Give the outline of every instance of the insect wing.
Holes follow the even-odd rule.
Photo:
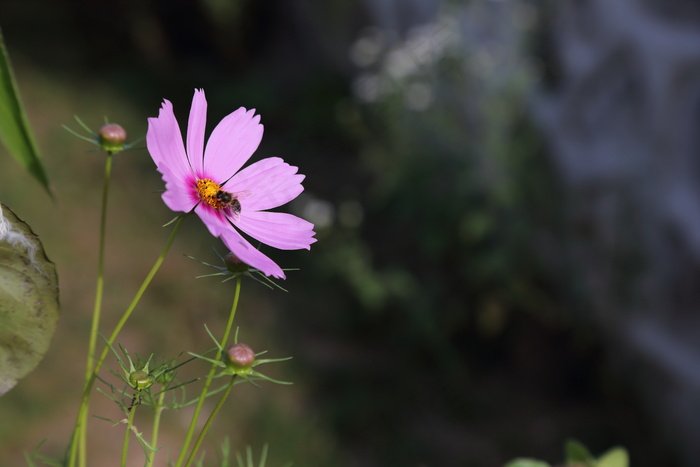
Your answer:
[[[252,195],[252,192],[248,190],[243,190],[245,191],[235,192],[231,193],[232,197],[235,198],[239,200],[244,200],[248,198]]]

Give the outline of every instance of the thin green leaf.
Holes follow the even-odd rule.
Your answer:
[[[94,138],[89,137],[82,135],[81,135],[73,130],[65,124],[61,126],[71,134],[76,137],[87,142],[91,143],[96,145],[97,144]]]
[[[627,451],[623,448],[617,447],[619,448],[613,448],[604,453],[599,459],[596,467],[629,467],[629,457]]]
[[[583,466],[590,467],[595,466],[595,459],[587,448],[580,442],[574,439],[566,441],[565,452],[565,456],[567,464],[579,464]]]
[[[550,467],[550,464],[542,461],[532,459],[520,458],[521,459],[516,459],[508,463],[503,467]]]
[[[268,444],[265,444],[263,447],[260,460],[259,467],[265,467],[266,462],[267,458],[268,450]]]
[[[44,188],[51,197],[52,195],[49,186],[49,182],[25,112],[19,94],[1,30],[0,31],[0,139],[7,148],[9,152]]]

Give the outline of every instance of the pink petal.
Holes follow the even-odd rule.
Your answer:
[[[239,259],[250,266],[259,270],[269,276],[284,279],[285,275],[281,268],[273,261],[255,248],[238,233],[233,229],[231,229],[220,236],[224,243]]]
[[[194,172],[199,176],[201,176],[203,169],[204,146],[205,134],[207,103],[205,97],[204,91],[200,89],[195,89],[189,117],[187,133],[187,154]]]
[[[315,242],[313,228],[313,224],[293,215],[286,213],[259,211],[245,212],[241,213],[240,219],[236,224],[242,231],[265,244],[284,250],[305,249],[310,249],[310,245]]]
[[[186,153],[179,127],[170,102],[164,99],[158,117],[148,119],[147,147],[165,182],[164,202],[171,210],[188,212],[194,209],[212,234],[222,239],[229,249],[242,261],[269,276],[285,278],[284,272],[277,264],[254,247],[238,232],[237,228],[263,243],[282,249],[309,249],[314,240],[313,224],[290,214],[264,211],[284,204],[297,197],[303,190],[302,183],[304,176],[297,173],[297,167],[291,166],[279,158],[268,158],[253,164],[237,173],[258,147],[262,138],[263,128],[254,110],[239,109],[225,117],[215,128],[205,147],[205,134],[207,103],[203,89],[195,89],[188,124]],[[196,187],[197,179],[210,178],[231,192],[240,192],[241,212],[234,221],[230,210],[215,209],[200,200]]]
[[[161,173],[164,173],[162,168],[167,167],[168,171],[179,177],[183,177],[191,171],[184,148],[182,137],[179,126],[173,112],[172,104],[168,100],[164,100],[158,117],[148,119],[147,144],[148,150]]]
[[[231,230],[231,231],[235,230],[226,217],[224,211],[220,209],[214,209],[207,204],[202,202],[195,209],[195,211],[202,221],[207,227],[212,235],[216,237],[220,236],[225,232]]]
[[[163,179],[166,183],[166,190],[162,196],[163,201],[172,211],[190,212],[200,200],[194,186],[196,182],[194,174],[190,173],[183,178],[176,176],[165,169],[160,171],[163,173]]]
[[[291,166],[278,157],[264,159],[252,164],[239,172],[225,185],[226,190],[231,192],[248,191],[252,193],[245,201],[245,210],[263,210],[278,207],[296,198],[303,190],[301,183],[305,176],[296,173],[298,167]]]
[[[236,173],[252,155],[260,144],[263,132],[263,126],[259,124],[260,116],[254,116],[254,110],[247,111],[242,107],[224,118],[214,129],[207,143],[204,157],[206,174],[213,175],[218,183],[223,183]]]

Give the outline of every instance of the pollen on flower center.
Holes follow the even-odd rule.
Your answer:
[[[215,209],[221,209],[225,207],[220,201],[219,197],[216,196],[221,190],[221,186],[217,183],[210,179],[199,179],[197,182],[197,191],[200,199],[208,204]]]

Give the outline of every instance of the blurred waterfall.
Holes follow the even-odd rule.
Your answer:
[[[565,255],[555,260],[570,262],[579,276],[562,278],[570,289],[578,289],[571,307],[580,309],[606,333],[612,354],[618,355],[635,386],[690,466],[700,455],[700,446],[695,441],[700,425],[700,316],[700,42],[700,4],[691,1],[569,0],[559,2],[493,1],[462,2],[369,0],[364,5],[376,27],[360,38],[353,48],[354,63],[366,69],[356,78],[355,91],[359,99],[373,103],[400,87],[407,108],[416,111],[459,103],[465,108],[494,109],[501,94],[528,86],[538,79],[537,68],[550,74],[531,95],[531,108],[549,146],[550,155],[564,183],[568,238],[564,239]],[[433,73],[441,57],[459,55],[464,61],[464,69],[472,80],[468,91],[436,77]],[[523,38],[534,27],[547,36],[554,51],[551,62],[538,64],[523,47]],[[427,88],[423,98],[410,99],[411,86],[422,82]],[[473,115],[465,109],[462,124],[475,125]],[[485,143],[486,165],[489,161],[489,146]]]
[[[611,351],[624,355],[629,374],[659,420],[678,444],[688,465],[696,465],[700,450],[696,440],[700,427],[700,407],[700,183],[700,5],[691,1],[560,1],[551,34],[559,67],[554,87],[538,95],[536,112],[569,195],[569,219],[573,234],[570,249],[580,271],[595,319],[610,332]]]

